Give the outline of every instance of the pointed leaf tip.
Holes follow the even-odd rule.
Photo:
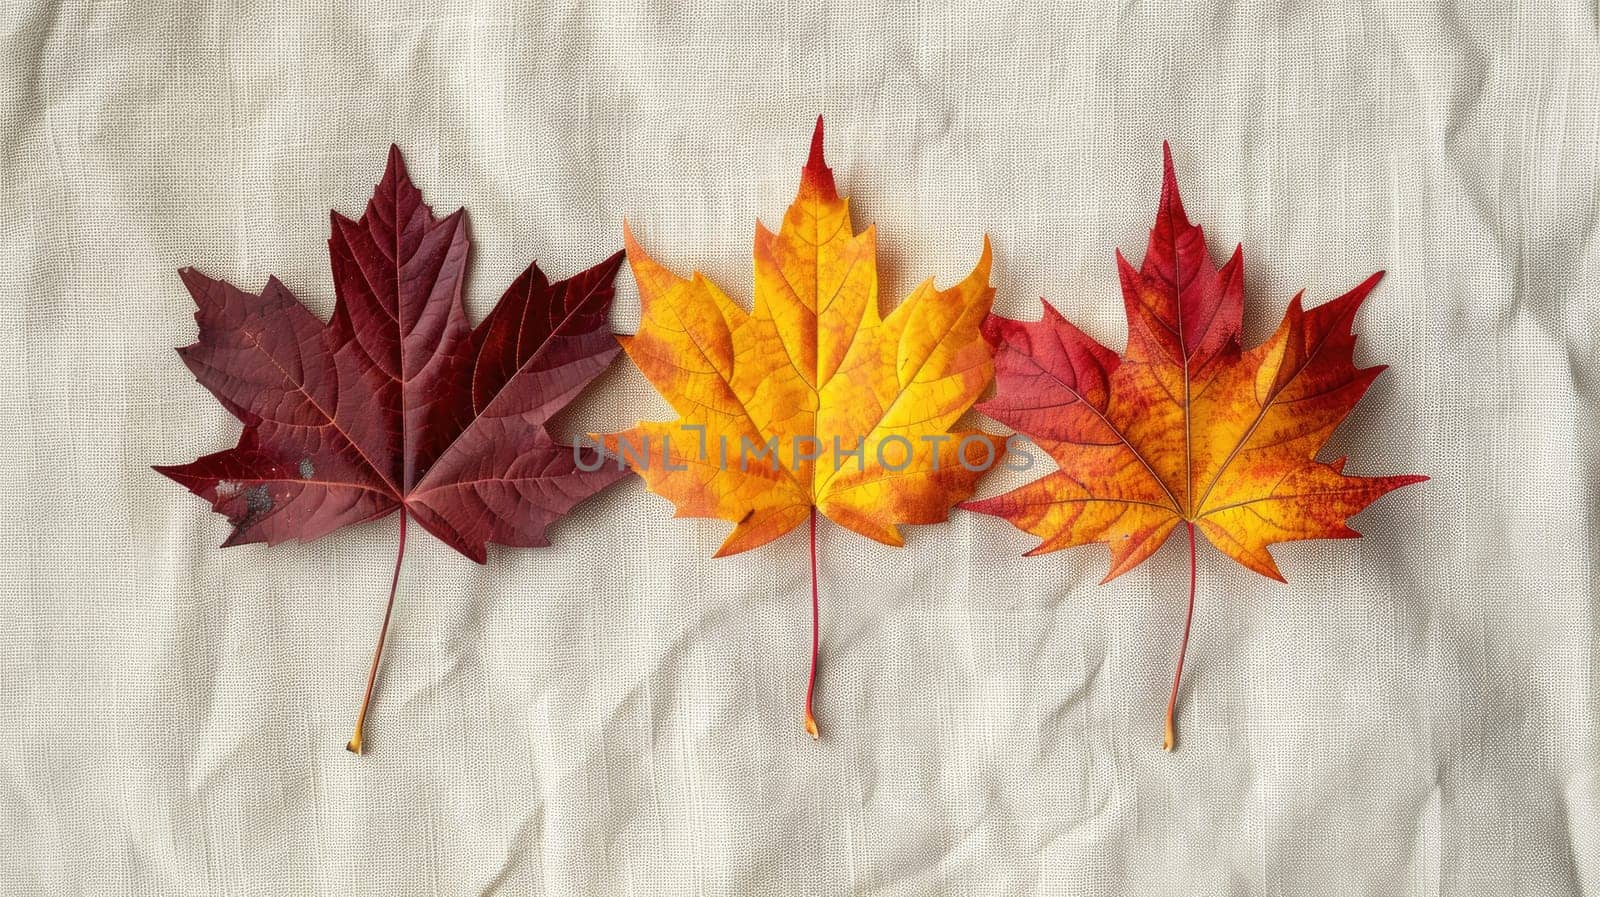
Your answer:
[[[647,260],[648,258],[632,229],[629,221],[625,218],[622,225],[623,237],[623,250],[629,261],[635,264],[639,263],[641,257]]]
[[[837,198],[837,190],[832,173],[826,162],[823,143],[824,131],[823,119],[819,115],[814,131],[806,165],[802,169],[801,190],[814,190],[823,197],[829,199]]]
[[[1163,182],[1160,209],[1162,213],[1169,213],[1177,219],[1185,226],[1189,224],[1176,180],[1175,167],[1169,143],[1163,140]]]
[[[824,121],[823,116],[819,115],[816,122],[812,139],[806,167],[810,169],[826,169],[827,167],[824,155]]]
[[[989,236],[986,232],[983,236],[980,257],[974,268],[974,272],[982,272],[986,285],[992,266],[993,259],[992,246]]]

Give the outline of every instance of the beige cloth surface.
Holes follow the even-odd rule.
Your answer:
[[[0,882],[4,895],[824,894],[1571,895],[1600,893],[1595,590],[1600,303],[1600,43],[1595,5],[1277,3],[1076,5],[541,5],[297,2],[221,4],[6,2],[0,13]],[[364,759],[345,752],[393,560],[394,518],[303,545],[219,549],[227,522],[147,467],[231,446],[239,428],[171,352],[193,338],[192,306],[174,271],[188,264],[254,289],[275,273],[321,315],[332,309],[327,209],[359,213],[394,140],[435,208],[467,207],[475,240],[468,303],[476,320],[530,259],[565,277],[618,248],[625,215],[657,257],[683,273],[697,267],[748,302],[752,227],[781,220],[817,113],[828,115],[828,153],[861,227],[877,222],[886,302],[931,274],[950,283],[992,235],[999,311],[1033,317],[1042,294],[1110,346],[1125,340],[1111,252],[1140,257],[1157,200],[1161,139],[1171,140],[1187,202],[1218,256],[1244,243],[1250,338],[1266,335],[1296,289],[1324,302],[1379,267],[1390,272],[1358,319],[1360,362],[1393,364],[1328,448],[1358,472],[1431,474],[1356,518],[1366,539],[1279,548],[1289,585],[1270,583],[1204,546],[1178,753],[1157,748],[1188,578],[1180,543],[1105,588],[1103,549],[1020,558],[1031,538],[963,511],[892,550],[824,525],[821,743],[800,731],[809,623],[804,531],[742,557],[711,560],[727,524],[671,519],[669,504],[627,481],[555,527],[550,550],[496,550],[481,568],[422,535],[409,554]],[[562,423],[569,434],[667,416],[667,405],[623,362]],[[624,272],[614,322],[636,326],[637,290]],[[1022,478],[996,474],[981,489],[992,495]]]

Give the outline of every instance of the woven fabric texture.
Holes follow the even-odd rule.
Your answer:
[[[1600,373],[1600,41],[1594,4],[1235,3],[1231,4],[545,4],[421,2],[61,3],[0,3],[0,891],[7,895],[1021,895],[1575,895],[1600,893],[1596,582]],[[1170,140],[1187,203],[1218,257],[1244,244],[1249,340],[1268,334],[1297,290],[1317,304],[1382,268],[1389,273],[1358,318],[1358,362],[1392,364],[1326,450],[1360,474],[1430,474],[1355,518],[1366,538],[1278,548],[1287,586],[1262,579],[1204,545],[1177,753],[1158,750],[1188,582],[1181,540],[1106,587],[1103,548],[1021,558],[1034,541],[1000,521],[959,511],[891,550],[824,523],[819,744],[800,728],[810,630],[805,531],[729,560],[710,559],[728,524],[682,519],[632,479],[577,509],[543,550],[494,550],[481,568],[420,533],[411,543],[363,759],[345,753],[393,563],[394,517],[308,543],[219,549],[227,521],[149,468],[233,445],[239,426],[190,376],[171,349],[194,339],[191,301],[174,272],[189,265],[255,290],[275,273],[321,316],[332,311],[327,209],[359,214],[394,141],[436,210],[467,206],[474,243],[466,302],[477,321],[529,260],[565,277],[619,249],[624,217],[663,264],[703,272],[748,303],[754,222],[782,219],[818,112],[827,115],[827,152],[860,229],[876,221],[886,306],[928,276],[952,283],[993,239],[998,312],[1033,318],[1044,295],[1102,343],[1126,340],[1112,250],[1140,259],[1159,195],[1161,140]],[[567,436],[670,417],[668,407],[624,359],[558,423]],[[617,331],[636,327],[639,295],[628,272],[618,276]],[[1037,474],[995,473],[979,489],[992,495]]]

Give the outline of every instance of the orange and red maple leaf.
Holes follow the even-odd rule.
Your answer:
[[[1000,517],[1042,539],[1031,555],[1100,541],[1112,551],[1106,582],[1134,568],[1154,552],[1180,523],[1186,525],[1190,543],[1192,616],[1194,539],[1197,527],[1224,554],[1267,577],[1284,579],[1268,548],[1284,541],[1358,537],[1346,520],[1386,493],[1427,478],[1419,476],[1356,477],[1344,473],[1345,459],[1323,462],[1316,455],[1384,368],[1354,366],[1352,321],[1362,302],[1381,278],[1381,271],[1330,302],[1305,311],[1297,294],[1276,332],[1255,349],[1242,349],[1243,265],[1239,247],[1219,270],[1209,254],[1202,230],[1187,220],[1168,149],[1160,205],[1143,262],[1138,270],[1116,254],[1129,333],[1124,356],[1097,343],[1046,303],[1042,320],[1028,323],[990,315],[984,333],[995,346],[997,395],[978,409],[1029,437],[1055,461],[1060,469],[1003,495],[964,504],[967,509]],[[1167,748],[1172,746],[1171,722],[1183,648],[1169,706]]]

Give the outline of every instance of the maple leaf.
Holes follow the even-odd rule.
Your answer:
[[[1324,463],[1315,456],[1384,367],[1355,368],[1351,327],[1357,309],[1383,275],[1378,271],[1345,295],[1306,311],[1296,295],[1276,333],[1253,350],[1240,349],[1244,285],[1241,247],[1219,271],[1209,255],[1202,230],[1187,220],[1167,148],[1160,205],[1142,266],[1136,271],[1118,251],[1117,260],[1130,334],[1123,358],[1092,340],[1046,303],[1042,320],[1028,323],[991,315],[984,332],[996,348],[997,395],[978,409],[1029,437],[1058,463],[1059,470],[1003,495],[964,504],[967,509],[1001,517],[1044,540],[1029,555],[1100,541],[1111,547],[1108,582],[1148,558],[1181,522],[1188,530],[1191,564],[1190,603],[1167,715],[1165,750],[1174,746],[1173,718],[1194,601],[1196,527],[1225,555],[1263,575],[1284,581],[1267,546],[1293,540],[1359,537],[1345,521],[1381,496],[1426,476],[1357,477],[1344,474],[1344,459]]]
[[[350,751],[361,753],[364,722],[397,588],[409,517],[466,557],[483,564],[488,541],[511,546],[545,546],[547,525],[624,473],[587,463],[572,446],[559,444],[545,427],[619,352],[609,328],[609,312],[622,252],[567,280],[550,284],[535,263],[518,276],[489,316],[475,328],[469,326],[461,299],[469,246],[464,210],[438,220],[410,179],[398,148],[391,146],[386,170],[362,217],[354,222],[334,211],[329,246],[337,302],[331,322],[324,324],[273,277],[257,295],[187,268],[179,274],[197,304],[198,341],[177,351],[196,378],[245,426],[236,447],[184,464],[154,468],[210,502],[234,527],[224,546],[256,542],[311,541],[337,529],[401,512],[394,577]]]
[[[951,507],[972,492],[977,477],[1004,452],[1004,440],[975,430],[949,430],[992,378],[992,357],[979,329],[993,299],[988,241],[972,274],[945,291],[926,280],[886,317],[880,317],[874,228],[856,234],[823,153],[823,123],[819,117],[798,192],[776,235],[758,223],[754,239],[755,297],[748,313],[700,273],[681,279],[651,258],[624,226],[627,253],[642,296],[642,321],[636,336],[619,338],[631,358],[681,416],[603,437],[608,451],[628,460],[652,490],[676,503],[678,516],[720,518],[736,524],[715,556],[722,557],[756,548],[810,520],[812,583],[812,655],[804,726],[814,738],[819,734],[812,709],[818,645],[816,558],[816,512],[851,530],[887,545],[901,545],[900,524],[929,524],[945,520]]]

